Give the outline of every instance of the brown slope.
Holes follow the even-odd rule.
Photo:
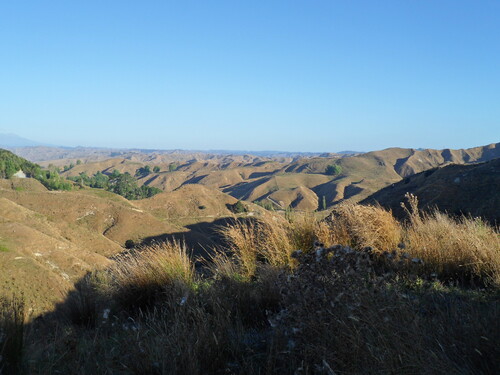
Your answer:
[[[109,264],[105,257],[94,252],[92,248],[85,248],[68,238],[63,230],[40,214],[25,208],[5,198],[0,198],[0,210],[2,214],[0,221],[0,242],[4,250],[0,254],[0,293],[23,293],[29,308],[35,312],[39,312],[52,307],[56,303],[60,301],[75,282],[91,269]]]
[[[106,160],[76,165],[72,168],[66,172],[62,173],[62,175],[67,177],[72,176],[77,176],[83,172],[90,176],[98,172],[108,173],[111,174],[115,169],[122,173],[128,172],[132,175],[135,175],[137,169],[143,167],[145,164],[137,162],[133,162],[122,158],[113,158]]]
[[[144,210],[152,213],[156,216],[167,219],[192,218],[200,218],[209,217],[214,218],[219,217],[230,216],[233,214],[228,209],[226,205],[236,203],[236,199],[215,189],[209,188],[202,185],[189,184],[181,187],[174,191],[158,194],[151,198],[134,202],[136,206]]]
[[[318,196],[312,190],[307,188],[308,187],[301,186],[290,189],[281,189],[277,191],[270,194],[268,198],[272,201],[277,203],[284,209],[288,207],[291,207],[298,210],[309,211],[315,211],[318,207]]]
[[[13,178],[11,179],[0,179],[0,189],[3,189],[19,191],[31,191],[46,192],[47,190],[40,182],[34,179],[30,178]]]
[[[171,225],[136,207],[123,198],[112,193],[96,189],[87,189],[69,192],[52,192],[40,189],[37,182],[28,179],[23,182],[23,190],[17,189],[19,181],[0,181],[0,262],[0,294],[16,292],[23,293],[28,303],[28,308],[36,312],[52,308],[73,287],[73,283],[90,270],[108,265],[110,261],[108,257],[120,253],[127,239],[139,240],[181,231],[186,229]]]
[[[63,235],[84,246],[93,248],[94,252],[109,256],[121,250],[121,246],[128,239],[138,239],[145,236],[149,236],[167,232],[175,229],[146,212],[137,208],[125,199],[112,193],[96,189],[86,189],[68,192],[38,191],[18,191],[10,189],[0,189],[0,197],[4,197],[26,208],[44,216],[63,232]]]
[[[425,171],[406,178],[402,181],[382,189],[360,203],[371,204],[378,202],[383,206],[392,209],[395,215],[400,218],[404,217],[404,212],[400,205],[404,200],[404,196],[408,192],[418,196],[421,208],[429,208],[436,206],[441,210],[454,214],[459,214],[463,213],[483,217],[492,222],[500,223],[500,196],[499,192],[500,182],[500,159],[495,159],[484,163],[469,165],[450,165]]]
[[[429,169],[442,165],[451,163],[460,164],[467,164],[481,162],[490,160],[500,157],[500,143],[477,147],[466,149],[459,149],[455,150],[449,149],[438,150],[430,149],[421,150],[392,148],[380,151],[371,152],[363,155],[360,157],[375,157],[394,167],[394,169],[402,178]]]

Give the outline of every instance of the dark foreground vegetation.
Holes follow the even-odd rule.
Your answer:
[[[500,245],[497,231],[480,220],[464,218],[456,220],[437,212],[424,215],[417,213],[415,197],[409,197],[408,221],[402,224],[381,208],[348,205],[339,208],[327,220],[319,222],[312,217],[295,217],[237,222],[220,230],[227,242],[197,269],[186,248],[181,243],[163,243],[127,253],[110,268],[89,274],[54,312],[25,324],[22,301],[4,299],[0,316],[0,367],[5,373],[56,374],[492,374],[500,373]]]

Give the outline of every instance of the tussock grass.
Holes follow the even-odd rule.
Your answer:
[[[478,281],[500,285],[500,238],[495,229],[479,218],[461,217],[455,219],[437,210],[425,213],[419,212],[417,197],[408,194],[409,207],[405,207],[409,216],[409,220],[405,228],[405,240],[408,252],[424,261],[425,268],[430,272],[434,272],[445,278],[471,282]]]
[[[229,251],[234,254],[242,276],[249,278],[255,276],[258,261],[263,261],[277,267],[291,264],[291,253],[294,249],[292,240],[289,235],[291,226],[289,222],[278,217],[270,219],[239,221],[229,226],[221,228],[220,231],[228,244]]]
[[[405,254],[422,264],[420,268],[421,276],[435,275],[443,280],[466,283],[475,282],[500,284],[500,237],[495,229],[480,219],[463,217],[455,219],[437,211],[426,213],[419,212],[416,198],[409,197],[411,206],[408,208],[409,220],[403,224],[399,223],[390,212],[378,206],[366,206],[346,204],[336,208],[328,219],[320,222],[309,216],[298,216],[288,221],[278,217],[256,221],[237,222],[233,225],[222,228],[221,232],[229,244],[229,249],[234,255],[240,268],[239,273],[247,277],[253,277],[259,264],[269,264],[273,266],[293,268],[295,264],[291,254],[296,250],[311,251],[313,241],[327,247],[339,244],[359,250],[369,247],[374,252],[379,254],[396,252],[400,254]]]
[[[318,224],[317,220],[311,215],[295,215],[287,220],[277,216],[258,220],[238,221],[229,226],[220,228],[220,232],[228,244],[228,250],[233,253],[240,268],[240,273],[245,277],[254,277],[259,263],[268,264],[275,267],[293,268],[295,263],[291,255],[293,251],[300,249],[307,251],[311,250],[316,236],[315,229]]]
[[[109,294],[113,295],[120,304],[125,307],[135,307],[140,308],[144,306],[153,304],[157,298],[169,291],[174,291],[178,293],[185,293],[194,285],[194,266],[190,259],[186,246],[178,241],[154,244],[137,251],[132,252],[119,259],[116,263],[107,270],[108,275],[105,279],[105,283],[99,283],[100,287],[106,289]]]
[[[324,241],[329,247],[335,244],[347,245],[359,249],[368,246],[379,252],[395,249],[400,242],[402,234],[402,230],[400,225],[390,212],[378,206],[364,206],[352,204],[344,204],[334,210],[328,222],[323,224],[327,226],[327,229],[321,228],[318,234],[325,236]]]

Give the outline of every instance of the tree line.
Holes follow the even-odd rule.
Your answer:
[[[88,186],[92,188],[98,188],[106,190],[122,196],[129,200],[134,200],[148,198],[162,192],[161,189],[154,187],[145,185],[139,186],[136,179],[132,175],[127,172],[122,174],[118,170],[114,170],[109,176],[101,172],[97,172],[92,176],[88,176],[84,171],[77,176],[69,177],[67,178],[82,186]]]

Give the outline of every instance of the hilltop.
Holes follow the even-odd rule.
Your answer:
[[[404,201],[405,194],[410,193],[418,197],[422,209],[430,209],[436,207],[453,215],[469,214],[476,217],[481,217],[493,223],[500,223],[500,195],[498,190],[500,185],[500,159],[495,159],[483,163],[468,165],[454,164],[435,168],[410,176],[399,182],[380,190],[361,202],[363,204],[373,204],[377,203],[391,210],[397,218],[405,218],[405,213],[400,203]]]

